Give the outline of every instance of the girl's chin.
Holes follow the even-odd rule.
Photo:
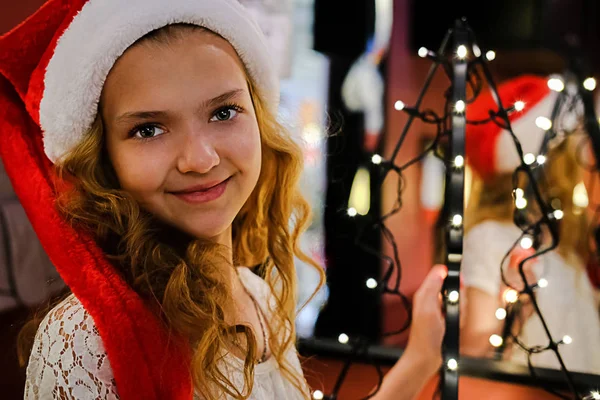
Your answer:
[[[210,241],[227,245],[231,245],[231,225],[226,225],[224,226],[214,227],[214,229],[204,229],[200,230],[196,229],[189,229],[184,228],[184,231],[188,234],[197,239]]]

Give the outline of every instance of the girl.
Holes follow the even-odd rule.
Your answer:
[[[164,399],[204,398],[295,399],[311,397],[295,349],[295,278],[293,255],[306,259],[296,244],[309,216],[308,206],[295,187],[301,170],[301,152],[277,121],[278,84],[261,30],[240,4],[233,0],[87,0],[50,0],[32,17],[1,39],[2,54],[17,54],[19,60],[2,60],[2,107],[6,130],[1,136],[0,149],[17,190],[44,245],[73,294],[52,309],[39,324],[28,360],[25,398]],[[446,268],[435,266],[415,298],[414,325],[405,355],[388,374],[376,398],[412,398],[439,367],[443,324],[439,296]]]
[[[556,249],[524,265],[529,285],[534,284],[543,278],[549,286],[536,289],[536,298],[554,340],[558,341],[566,335],[572,337],[573,343],[559,346],[561,355],[570,370],[598,374],[600,370],[600,317],[594,291],[585,269],[588,257],[588,231],[585,206],[574,202],[574,194],[583,177],[576,150],[580,137],[572,135],[558,143],[552,143],[545,158],[537,158],[538,168],[544,168],[539,183],[543,198],[564,213],[559,222],[559,243]],[[467,132],[469,143],[481,144],[477,154],[474,147],[469,148],[468,155],[475,174],[466,215],[466,233],[464,245],[463,276],[468,298],[464,328],[461,334],[461,351],[466,355],[478,357],[491,356],[494,350],[489,341],[492,334],[501,335],[504,321],[495,317],[497,308],[504,308],[503,294],[507,288],[501,281],[500,266],[505,255],[519,239],[523,232],[514,224],[513,214],[520,197],[518,191],[513,198],[513,171],[518,165],[515,148],[507,134],[492,123],[474,126]],[[546,77],[522,76],[499,85],[499,94],[504,106],[509,107],[516,101],[523,101],[526,107],[524,112],[512,115],[512,129],[522,143],[526,158],[537,155],[545,132],[535,125],[536,117],[549,115],[557,95],[548,89]],[[546,346],[549,342],[540,320],[531,305],[524,305],[517,327],[520,341],[529,347],[541,345]],[[505,276],[513,288],[523,289],[523,282],[516,269],[519,259],[523,259],[523,248],[517,244],[510,268],[505,269]],[[468,111],[470,120],[484,119],[490,109],[494,109],[489,94],[477,100]],[[532,363],[534,367],[561,368],[553,351],[546,351],[532,356]],[[527,365],[527,354],[515,344],[509,344],[505,357],[515,362]],[[534,200],[530,197],[524,211],[530,212],[534,206]],[[520,299],[527,303],[526,295]],[[485,146],[492,149],[490,154]]]

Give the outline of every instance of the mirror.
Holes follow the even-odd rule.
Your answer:
[[[461,351],[464,356],[495,360],[504,360],[519,366],[559,369],[565,365],[567,370],[600,375],[598,355],[587,346],[600,344],[600,317],[597,256],[595,243],[596,209],[591,193],[597,183],[596,167],[591,167],[590,162],[594,157],[584,122],[583,100],[576,93],[586,93],[595,87],[595,81],[588,77],[578,82],[571,69],[575,63],[563,55],[563,67],[557,68],[546,60],[562,53],[553,47],[545,57],[537,58],[532,50],[520,49],[521,71],[491,65],[505,108],[514,107],[517,116],[511,118],[514,132],[523,148],[524,155],[519,155],[510,135],[500,136],[501,128],[494,123],[482,124],[495,109],[477,110],[477,100],[466,107],[467,117],[474,127],[467,127],[467,161],[465,230],[462,271],[466,302],[461,340]],[[444,262],[442,231],[452,216],[445,214],[439,199],[443,194],[443,175],[436,160],[428,156],[423,162],[420,180],[421,190],[421,216],[431,215],[431,207],[441,212],[435,231],[434,260]],[[532,304],[505,285],[503,278],[519,290],[523,290],[522,278],[518,272],[518,254],[540,253],[538,258],[524,265],[537,304]],[[518,53],[505,44],[496,57],[513,57]],[[401,231],[412,228],[408,217],[402,217],[403,224],[395,232],[399,237],[406,238]],[[440,110],[442,105],[426,98],[422,109]],[[520,80],[529,89],[522,91],[506,87]],[[416,90],[409,99],[403,92],[401,99],[408,104],[416,100]],[[427,146],[422,144],[403,159],[408,160]],[[557,345],[560,358],[551,349],[549,334]],[[425,233],[406,247],[417,248],[416,240],[427,241]],[[523,162],[535,172],[530,176],[520,166]],[[433,87],[440,92],[446,87],[434,80]],[[525,80],[526,76],[537,76],[539,81]],[[581,339],[580,347],[576,346],[575,335]],[[546,211],[552,224],[544,222]],[[518,109],[524,99],[525,110]],[[430,190],[433,178],[435,191]],[[550,281],[555,281],[554,293]],[[396,196],[392,188],[390,196]]]

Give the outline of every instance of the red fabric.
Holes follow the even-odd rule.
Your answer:
[[[485,181],[495,175],[495,171],[497,153],[496,149],[498,140],[503,131],[495,122],[490,122],[478,125],[467,124],[466,133],[466,160],[472,168]],[[497,87],[498,93],[503,106],[509,109],[517,100],[525,101],[526,107],[522,112],[509,112],[509,119],[512,124],[524,115],[530,109],[544,99],[550,92],[547,83],[547,78],[531,75],[523,75],[504,82]],[[474,102],[467,107],[467,119],[471,121],[484,120],[490,117],[490,111],[497,111],[498,107],[490,90],[480,94]]]
[[[121,399],[167,400],[192,399],[193,390],[189,370],[189,350],[184,341],[169,335],[159,319],[121,277],[92,239],[74,230],[62,219],[54,208],[55,190],[52,181],[52,165],[45,155],[38,120],[39,101],[43,88],[43,75],[57,39],[83,5],[84,0],[49,0],[39,11],[12,31],[0,37],[0,155],[13,185],[42,244],[59,273],[93,318],[107,351]]]
[[[593,262],[589,262],[587,266],[587,269],[588,275],[592,284],[596,289],[600,290],[600,263],[596,260]]]

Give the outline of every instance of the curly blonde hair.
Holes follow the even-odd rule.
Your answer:
[[[70,183],[70,190],[63,192],[56,203],[63,216],[76,227],[91,232],[111,260],[134,290],[150,302],[158,305],[157,309],[167,328],[189,339],[192,349],[190,372],[195,389],[204,399],[217,399],[222,392],[237,399],[247,399],[253,388],[254,365],[257,355],[255,337],[248,326],[231,327],[224,318],[233,305],[231,287],[226,269],[233,266],[219,245],[195,238],[162,224],[121,189],[107,155],[102,121],[99,115],[83,141],[57,165],[57,176]],[[310,207],[299,191],[298,183],[303,167],[303,152],[285,129],[265,106],[253,83],[248,79],[248,86],[253,102],[261,136],[262,166],[258,183],[233,223],[233,258],[236,265],[260,266],[257,271],[273,291],[276,305],[268,322],[269,347],[284,375],[306,398],[310,398],[305,380],[286,359],[285,353],[296,344],[295,320],[297,304],[294,256],[308,263],[319,271],[322,285],[324,281],[323,269],[299,249],[299,237],[311,219]],[[243,349],[246,355],[244,363],[244,388],[240,391],[218,367],[225,347],[233,345]],[[165,43],[189,30],[206,29],[186,24],[175,24],[154,31],[137,41]],[[237,335],[241,332],[244,337],[243,343]]]

